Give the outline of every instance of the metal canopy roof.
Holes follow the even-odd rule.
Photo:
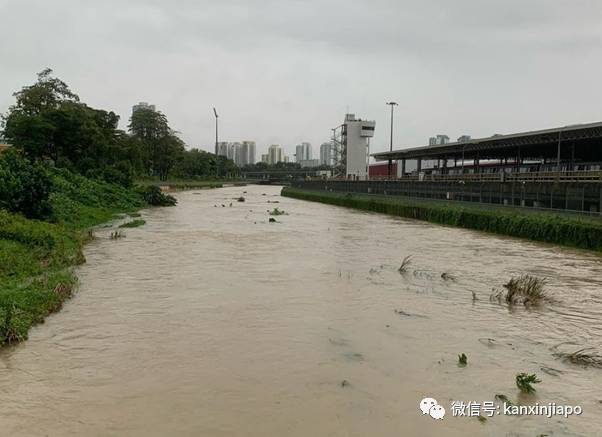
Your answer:
[[[477,156],[482,159],[515,156],[518,150],[520,156],[526,157],[556,157],[558,143],[571,142],[590,139],[602,139],[602,122],[579,124],[549,129],[503,135],[495,135],[487,138],[473,139],[463,142],[457,142],[438,145],[417,147],[371,154],[377,161],[381,160],[444,158],[457,158],[463,156],[467,159]]]

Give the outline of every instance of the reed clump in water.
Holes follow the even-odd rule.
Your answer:
[[[467,357],[465,353],[461,353],[463,354],[458,355],[458,365],[459,367],[463,367],[467,366]]]
[[[515,278],[511,278],[504,286],[505,290],[497,290],[492,295],[492,300],[504,301],[509,305],[515,305],[522,304],[526,306],[531,305],[538,305],[548,298],[545,289],[545,279],[526,274]]]
[[[285,211],[281,210],[280,209],[276,207],[271,211],[269,211],[269,215],[272,216],[288,215]]]

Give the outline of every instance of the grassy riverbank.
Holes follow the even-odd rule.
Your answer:
[[[116,185],[89,179],[66,171],[55,169],[52,174],[53,190],[50,197],[53,213],[49,221],[31,220],[19,215],[0,210],[0,346],[25,340],[31,326],[42,322],[47,315],[61,308],[63,301],[70,297],[77,281],[70,267],[86,262],[82,252],[83,245],[91,236],[88,228],[114,218],[115,214],[134,211],[148,205],[139,192]]]
[[[284,188],[281,195],[303,200],[314,201],[340,206],[392,215],[499,234],[597,251],[602,251],[602,219],[531,210],[523,210],[490,206],[471,205],[395,197],[378,196],[350,193],[322,192],[289,188]]]

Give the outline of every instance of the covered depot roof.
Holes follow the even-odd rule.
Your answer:
[[[442,145],[424,146],[371,154],[377,161],[405,159],[463,159],[494,159],[518,157],[525,159],[557,158],[559,140],[561,147],[561,159],[569,159],[579,161],[602,161],[602,122],[595,123],[580,124],[550,129],[503,135],[495,135],[487,138],[473,139],[463,142],[455,142]]]

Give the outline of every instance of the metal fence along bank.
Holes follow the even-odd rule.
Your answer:
[[[429,199],[445,201],[474,202],[485,204],[576,212],[591,215],[600,215],[602,208],[602,180],[577,181],[573,179],[550,178],[550,180],[540,179],[519,179],[488,181],[483,180],[442,178],[442,180],[381,180],[359,181],[335,180],[297,180],[292,182],[292,187],[301,189],[326,192],[363,193],[371,195],[402,196],[412,198]]]

